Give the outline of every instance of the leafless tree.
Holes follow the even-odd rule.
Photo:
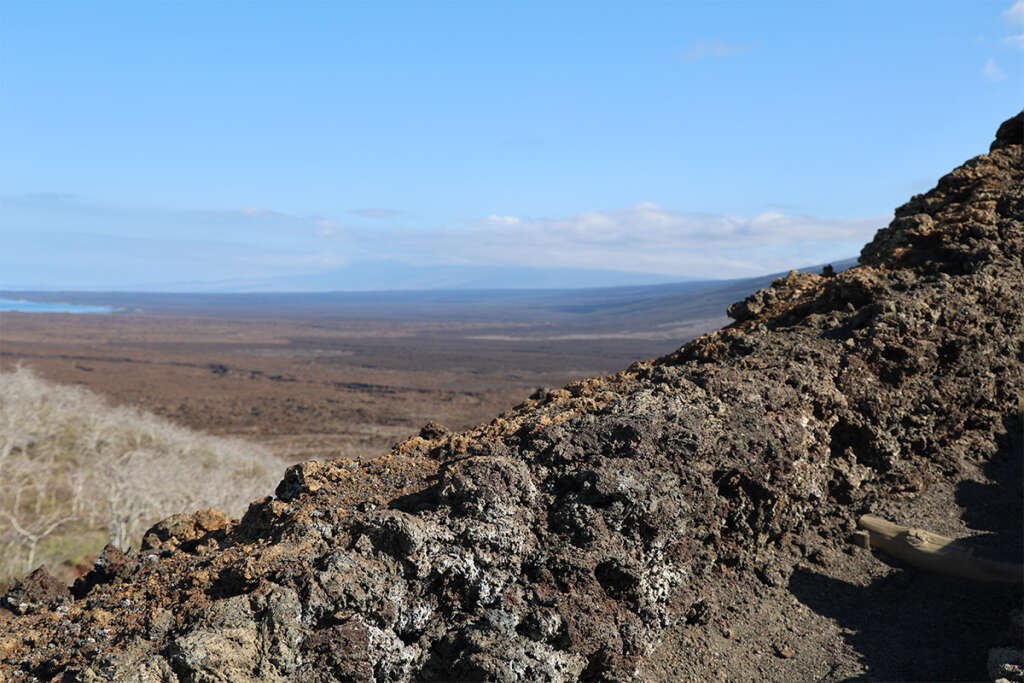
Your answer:
[[[79,539],[103,537],[124,550],[138,542],[146,528],[167,515],[214,506],[231,514],[240,514],[250,501],[271,491],[285,464],[257,445],[198,433],[130,407],[114,407],[84,388],[46,383],[24,367],[12,372],[0,374],[0,550],[0,581],[36,563],[79,559],[68,554],[83,552]]]

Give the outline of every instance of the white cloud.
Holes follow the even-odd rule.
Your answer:
[[[1018,34],[1003,38],[1004,43],[1012,47],[1019,49],[1024,49],[1024,34]]]
[[[244,207],[237,210],[237,213],[249,217],[270,217],[275,218],[284,216],[285,215],[267,208],[255,207]]]
[[[691,63],[700,61],[706,58],[723,58],[742,55],[749,51],[751,46],[746,44],[732,43],[732,44],[719,41],[697,41],[688,47],[685,51],[683,55],[684,60]]]
[[[349,238],[374,251],[377,240],[382,248],[403,249],[403,253],[392,252],[395,258],[417,262],[510,265],[581,268],[603,268],[687,277],[742,277],[855,256],[877,229],[889,222],[885,216],[855,219],[810,217],[771,211],[750,217],[672,211],[647,201],[622,209],[583,211],[566,217],[542,218],[489,216],[467,226],[425,231],[413,229],[378,237],[367,231]]]
[[[846,239],[859,234],[864,226],[861,220],[822,219],[784,214],[776,211],[766,212],[750,218],[711,214],[675,212],[646,201],[624,209],[582,212],[569,217],[554,219],[531,219],[523,224],[524,229],[547,235],[560,235],[587,243],[609,243],[616,242],[671,246],[686,242],[712,246],[726,246],[741,238],[746,246],[790,243],[810,239]]]
[[[1011,23],[1024,24],[1024,0],[1017,0],[1012,6],[1003,12],[1004,19]]]
[[[515,216],[500,216],[492,213],[487,219],[488,222],[503,225],[517,225],[521,220]]]
[[[986,79],[992,82],[997,82],[1005,79],[1006,75],[998,65],[991,57],[990,57],[983,68],[983,74]]]
[[[417,265],[450,264],[534,266],[538,267],[605,269],[662,274],[677,277],[720,278],[751,276],[855,256],[887,218],[829,218],[794,214],[793,209],[779,208],[749,216],[674,211],[650,201],[608,210],[586,210],[563,216],[545,217],[492,214],[448,226],[358,221],[353,225],[320,214],[292,215],[260,206],[218,211],[157,209],[95,205],[51,195],[12,198],[0,194],[0,208],[36,207],[30,214],[56,231],[81,234],[102,232],[108,239],[132,239],[142,222],[181,252],[175,258],[183,279],[211,279],[204,271],[213,254],[226,263],[223,253],[237,254],[219,277],[312,273],[345,262],[392,260]],[[223,247],[207,249],[212,235]],[[169,247],[160,247],[164,255],[173,252]]]

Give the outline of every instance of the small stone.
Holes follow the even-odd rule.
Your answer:
[[[828,566],[833,563],[833,557],[831,552],[824,548],[815,548],[809,555],[809,559],[816,564],[823,566]]]
[[[989,676],[992,681],[1024,681],[1024,650],[1013,648],[994,648],[989,650],[987,666]]]
[[[777,657],[785,659],[789,659],[795,656],[795,651],[790,647],[786,645],[782,645],[776,644],[774,647],[774,651]]]
[[[430,421],[422,427],[419,433],[419,437],[426,440],[434,440],[439,439],[449,434],[449,430],[446,426],[434,421]]]

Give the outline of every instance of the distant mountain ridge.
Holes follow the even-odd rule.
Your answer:
[[[204,280],[140,282],[132,286],[98,287],[91,290],[63,285],[58,278],[51,287],[23,284],[33,279],[18,280],[19,273],[4,272],[0,281],[0,291],[33,291],[46,290],[71,292],[104,291],[167,293],[251,294],[256,293],[394,292],[417,291],[504,290],[555,290],[621,287],[636,287],[710,281],[701,278],[596,268],[569,268],[497,265],[415,265],[394,261],[380,260],[356,262],[343,267],[310,274],[233,279],[209,281]]]
[[[602,269],[540,267],[496,265],[415,265],[396,261],[380,260],[358,262],[318,273],[225,281],[155,284],[142,288],[151,291],[166,290],[218,293],[290,292],[337,292],[504,289],[549,289],[647,285],[679,281],[678,277],[655,274]]]
[[[576,289],[453,289],[346,292],[170,292],[0,292],[0,295],[39,301],[112,306],[123,312],[142,312],[173,315],[307,316],[390,319],[473,320],[501,320],[536,325],[535,330],[521,329],[525,336],[547,336],[549,323],[562,328],[561,334],[577,332],[586,334],[619,333],[643,334],[656,330],[659,337],[679,338],[678,325],[696,324],[700,326],[683,335],[687,338],[724,324],[726,306],[754,289],[763,288],[785,273],[775,273],[747,279],[673,282],[660,284],[596,287]],[[853,258],[832,263],[836,273],[856,264]],[[821,272],[823,265],[799,269],[803,272]]]

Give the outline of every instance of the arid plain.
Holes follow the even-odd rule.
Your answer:
[[[120,311],[110,314],[51,314],[0,312],[0,370],[22,364],[55,383],[85,385],[117,404],[134,406],[203,432],[258,441],[289,462],[314,459],[375,457],[432,421],[456,430],[486,421],[520,402],[540,387],[560,387],[576,379],[617,371],[637,360],[667,354],[688,339],[725,324],[724,307],[750,284],[745,282],[677,292],[656,288],[473,295],[383,295],[375,307],[373,295],[285,295],[284,300],[259,296],[47,294],[32,298],[113,303]]]

